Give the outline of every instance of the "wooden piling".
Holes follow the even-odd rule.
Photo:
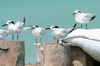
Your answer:
[[[25,52],[24,45],[24,41],[0,41],[0,66],[25,66]]]
[[[89,55],[86,55],[88,54],[84,52],[81,48],[74,46],[70,46],[69,42],[68,44],[58,44],[58,45],[55,43],[46,43],[44,47],[44,66],[93,66],[93,62],[92,64],[93,60],[94,59],[91,59]]]
[[[45,43],[44,52],[44,66],[70,66],[70,51],[69,53],[70,48],[65,46],[62,44],[58,45],[55,43],[47,43],[46,45]]]
[[[34,43],[35,49],[36,47],[36,51],[37,61],[36,62],[37,66],[43,66],[43,59],[44,53],[43,55],[44,50],[43,52],[43,47],[41,43]]]

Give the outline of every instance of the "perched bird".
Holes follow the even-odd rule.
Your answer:
[[[42,42],[42,38],[45,33],[45,28],[40,27],[37,25],[33,26],[32,27],[32,33],[36,38],[36,44],[37,42],[37,38],[40,38],[40,44]]]
[[[87,23],[88,23],[93,20],[96,16],[95,14],[87,13],[81,13],[81,11],[79,10],[75,10],[73,14],[71,15],[75,15],[75,20],[76,22],[81,24],[81,28],[82,28],[82,24],[85,23],[86,23],[86,30],[87,28]]]
[[[74,30],[77,24],[76,23],[73,27],[68,29],[60,28],[57,26],[52,26],[48,28],[45,29],[49,29],[53,31],[52,32],[51,34],[56,41],[57,39],[57,43],[58,45],[59,41],[66,37],[66,36]]]
[[[9,35],[8,31],[1,29],[0,30],[0,40],[5,40],[10,34]]]
[[[6,22],[7,23],[1,26],[3,27],[4,26],[8,26],[8,33],[12,34],[12,40],[14,40],[14,34],[17,34],[17,41],[19,37],[18,34],[20,33],[24,30],[28,29],[29,28],[24,26],[25,24],[25,16],[22,22],[18,21],[15,23],[14,22],[10,20]]]

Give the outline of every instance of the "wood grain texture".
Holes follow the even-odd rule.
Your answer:
[[[24,41],[0,41],[0,66],[25,66],[25,52],[24,45]]]
[[[46,43],[44,47],[44,66],[93,66],[93,59],[88,55],[80,48],[75,46],[70,46],[70,44],[58,44],[58,45],[55,43]]]
[[[66,47],[62,44],[56,45],[58,44],[52,43],[47,43],[49,44],[45,44],[44,51],[44,66],[67,66],[65,65],[70,66],[70,54],[69,49],[70,51],[69,47]]]

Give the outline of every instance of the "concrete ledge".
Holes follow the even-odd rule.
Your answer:
[[[93,60],[94,59],[90,59],[92,58],[84,52],[81,48],[74,46],[70,46],[70,43],[62,44],[61,43],[57,45],[56,43],[46,43],[44,46],[44,66],[93,66],[93,62],[92,64]],[[90,62],[87,62],[88,61]]]

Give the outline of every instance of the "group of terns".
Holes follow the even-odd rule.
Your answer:
[[[79,23],[81,24],[81,28],[82,28],[82,24],[85,23],[86,23],[86,30],[87,28],[87,23],[88,23],[94,19],[95,18],[95,14],[85,13],[81,13],[81,11],[77,10],[75,10],[73,14],[74,16],[75,14],[75,21],[78,22],[72,26],[72,27],[67,29],[61,28],[60,27],[55,25],[56,26],[52,26],[44,28],[40,27],[37,25],[33,25],[25,26],[25,20],[26,22],[25,16],[22,22],[18,21],[15,23],[14,21],[10,20],[6,22],[7,23],[1,26],[3,27],[4,26],[8,26],[8,30],[6,30],[0,29],[0,40],[4,40],[7,36],[8,38],[8,35],[12,34],[12,40],[14,40],[14,34],[17,34],[17,41],[19,37],[18,35],[25,30],[29,29],[30,27],[32,29],[32,33],[36,38],[36,44],[37,42],[37,38],[39,37],[40,38],[40,42],[42,42],[42,36],[45,34],[46,30],[52,30],[52,33],[51,34],[56,41],[57,39],[57,44],[60,43],[58,42],[64,38],[74,30],[78,28],[76,28],[77,23]]]

